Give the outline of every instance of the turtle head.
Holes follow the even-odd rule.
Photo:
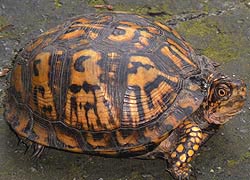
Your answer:
[[[234,79],[228,77],[220,74],[216,75],[218,76],[212,78],[211,85],[209,89],[208,90],[208,95],[205,101],[203,106],[205,111],[204,114],[205,119],[210,123],[219,124],[223,124],[228,121],[231,117],[240,112],[244,105],[244,103],[246,99],[246,85],[242,80]]]

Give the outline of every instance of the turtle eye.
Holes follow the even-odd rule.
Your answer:
[[[224,84],[220,84],[216,89],[216,90],[217,97],[224,98],[222,97],[230,96],[230,87],[228,85]]]
[[[217,95],[218,93],[219,97],[223,97],[227,95],[227,91],[225,89],[221,88],[219,88],[217,92]]]

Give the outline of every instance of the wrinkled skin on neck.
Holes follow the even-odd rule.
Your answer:
[[[219,74],[218,73],[217,77],[213,78],[211,85],[208,89],[208,94],[203,104],[204,116],[204,117],[209,123],[218,124],[223,124],[236,114],[240,112],[244,105],[244,103],[246,99],[246,85],[242,80],[232,79],[226,76]]]

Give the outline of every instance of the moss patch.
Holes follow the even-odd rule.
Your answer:
[[[245,162],[249,162],[250,160],[250,153],[248,150],[248,152],[241,154],[240,158],[236,160],[228,160],[227,162],[227,166],[231,168],[233,168],[235,166]]]
[[[244,40],[239,36],[235,37],[235,35],[229,33],[224,30],[222,25],[217,22],[218,21],[207,18],[200,19],[193,21],[189,21],[180,23],[177,29],[183,34],[186,39],[190,40],[192,45],[197,49],[203,54],[207,56],[216,61],[223,62],[228,62],[239,58],[241,53],[244,53],[247,49],[244,45]]]
[[[100,5],[104,5],[105,4],[104,0],[88,0],[87,3],[91,6]]]
[[[54,0],[54,4],[56,8],[58,8],[62,7],[62,2],[61,4],[60,0]]]

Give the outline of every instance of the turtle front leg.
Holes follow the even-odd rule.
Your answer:
[[[176,129],[178,136],[179,134],[176,145],[172,149],[168,158],[169,167],[168,169],[175,178],[180,179],[185,179],[189,177],[191,172],[191,167],[190,162],[199,148],[202,142],[203,137],[202,136],[202,132],[200,128],[194,122],[188,121],[183,121],[185,122]]]

